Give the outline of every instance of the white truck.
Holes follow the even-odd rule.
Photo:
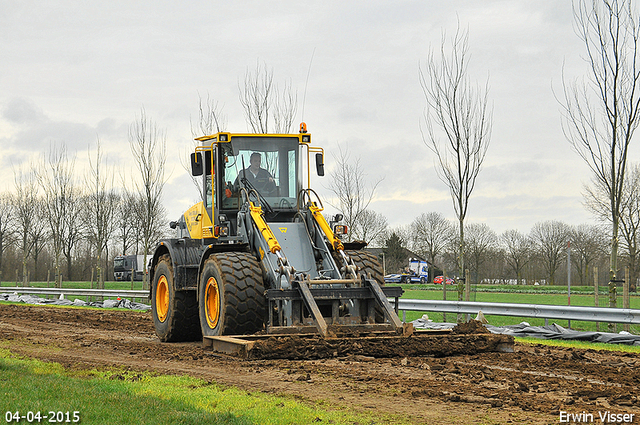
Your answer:
[[[429,266],[427,262],[422,260],[412,258],[409,262],[408,271],[404,273],[387,275],[384,279],[386,283],[421,283],[423,284],[429,282]]]

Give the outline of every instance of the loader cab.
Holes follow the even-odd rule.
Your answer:
[[[203,175],[203,207],[208,217],[203,217],[203,238],[233,238],[237,233],[237,214],[244,202],[243,193],[253,192],[259,195],[268,219],[283,221],[292,221],[297,211],[297,196],[308,178],[308,163],[311,153],[317,149],[309,146],[310,134],[240,134],[218,133],[214,135],[197,138],[202,144],[192,156],[192,175]],[[208,224],[211,228],[211,234],[204,229]]]
[[[220,152],[220,160],[223,165],[219,178],[219,185],[224,189],[217,194],[221,213],[237,211],[243,202],[241,194],[242,190],[255,190],[262,198],[262,202],[267,202],[274,212],[283,213],[294,211],[297,204],[296,197],[302,186],[299,171],[299,142],[297,137],[281,137],[266,136],[262,137],[233,137],[230,143],[220,143],[218,147]]]

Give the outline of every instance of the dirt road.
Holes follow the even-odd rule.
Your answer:
[[[382,359],[360,356],[342,357],[325,360],[259,360],[245,361],[219,357],[203,349],[200,343],[163,344],[155,337],[150,314],[130,311],[110,311],[15,305],[0,305],[0,341],[16,353],[77,368],[111,366],[123,366],[135,370],[153,370],[161,373],[186,374],[247,390],[290,395],[309,402],[323,401],[325,406],[347,407],[352,411],[393,413],[414,424],[494,424],[511,423],[534,424],[559,424],[562,412],[569,414],[591,413],[599,424],[598,412],[635,414],[633,423],[640,423],[640,359],[635,354],[539,347],[516,344],[515,353],[487,353],[444,358],[420,357]]]

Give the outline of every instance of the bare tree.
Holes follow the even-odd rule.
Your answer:
[[[8,193],[2,193],[0,196],[0,281],[2,280],[3,260],[4,253],[8,246],[12,244],[15,231],[15,210],[12,202],[11,197]]]
[[[104,288],[106,264],[106,251],[114,230],[114,218],[117,205],[114,201],[113,191],[114,175],[110,170],[105,168],[99,139],[97,138],[95,158],[91,158],[91,154],[89,154],[90,169],[85,179],[87,189],[85,213],[88,215],[85,221],[88,239],[95,249],[98,288]]]
[[[453,230],[451,223],[441,214],[434,211],[429,213],[424,213],[417,217],[411,224],[411,230],[414,249],[423,255],[431,265],[435,265],[437,257],[441,255],[445,248]]]
[[[293,90],[290,82],[286,82],[281,90],[273,81],[273,69],[267,69],[266,63],[262,65],[258,62],[254,73],[246,72],[243,87],[239,83],[240,101],[244,109],[247,123],[254,133],[268,134],[271,128],[273,133],[289,133],[297,110],[297,95]]]
[[[191,125],[192,136],[195,138],[200,136],[214,134],[218,132],[224,131],[227,126],[227,118],[223,113],[223,109],[218,102],[208,96],[205,103],[200,96],[199,103],[199,117],[196,131],[192,122]]]
[[[638,43],[640,32],[640,24],[637,13],[630,0],[580,0],[573,6],[577,33],[586,46],[586,60],[590,68],[590,77],[587,82],[563,83],[564,99],[562,103],[565,120],[563,127],[565,135],[576,152],[581,156],[592,171],[595,179],[605,190],[611,224],[611,246],[609,266],[609,287],[611,306],[615,308],[615,300],[618,260],[620,215],[629,146],[639,122],[640,100],[640,67],[638,61]]]
[[[54,278],[56,286],[60,286],[61,279],[60,275],[62,251],[69,234],[74,232],[78,228],[78,223],[67,219],[69,215],[73,214],[73,209],[75,205],[74,159],[69,159],[65,144],[58,147],[51,145],[44,167],[39,169],[38,177],[44,194],[44,201],[45,219],[48,225],[54,257]]]
[[[137,166],[140,178],[135,184],[140,195],[144,212],[139,217],[141,227],[143,252],[146,257],[150,252],[152,243],[156,240],[157,236],[161,231],[159,227],[164,224],[166,214],[162,202],[162,195],[165,183],[166,143],[165,137],[154,122],[146,116],[143,108],[139,117],[132,123],[129,133],[129,141],[132,153]],[[147,263],[145,260],[144,269],[145,288],[147,286]]]
[[[535,245],[536,252],[541,262],[547,277],[547,284],[552,285],[555,283],[555,275],[562,261],[564,261],[566,254],[567,243],[569,235],[569,226],[562,222],[553,220],[551,221],[539,222],[534,225],[531,231],[531,237]]]
[[[640,248],[637,243],[640,231],[640,165],[629,163],[629,171],[625,177],[620,207],[619,220],[619,231],[622,237],[621,248],[625,250],[628,257],[628,263],[630,270],[630,281],[634,288],[638,278],[640,255]],[[608,201],[607,188],[598,180],[594,178],[591,185],[585,185],[583,194],[585,207],[601,221],[611,225],[610,205]]]
[[[449,187],[459,225],[458,272],[460,276],[464,276],[465,265],[464,240],[464,222],[467,215],[469,199],[472,193],[489,145],[491,129],[491,113],[488,109],[488,82],[482,87],[472,84],[467,74],[468,46],[468,31],[462,31],[459,27],[451,41],[451,52],[447,53],[446,36],[443,35],[438,56],[432,50],[428,57],[425,70],[420,69],[419,77],[427,102],[425,121],[429,136],[423,136],[424,142],[437,156],[436,169],[441,180]],[[458,290],[460,300],[462,296],[462,280]],[[437,132],[434,127],[438,127],[441,131]]]
[[[195,138],[205,135],[209,135],[224,131],[227,126],[227,118],[223,113],[223,109],[214,99],[213,101],[208,95],[205,103],[200,96],[199,103],[199,117],[197,127],[191,122],[191,130],[193,138],[193,142],[191,146],[190,152],[193,152],[200,142],[196,141]],[[200,199],[204,202],[204,192],[202,187],[203,181],[199,176],[193,176],[191,173],[191,166],[188,153],[185,155],[180,155],[181,165],[190,177],[197,190]]]
[[[45,201],[41,194],[36,198],[36,207],[34,211],[34,216],[32,221],[32,225],[29,232],[32,243],[32,248],[31,252],[34,263],[34,269],[33,280],[38,280],[39,276],[38,272],[41,268],[40,256],[48,244],[49,240],[49,235],[46,222],[45,213]]]
[[[467,252],[470,259],[468,263],[470,272],[475,275],[475,282],[481,282],[482,278],[482,267],[489,259],[489,254],[497,249],[498,243],[498,238],[494,231],[485,223],[469,223],[467,227],[465,243]]]
[[[353,239],[361,240],[365,242],[369,245],[376,244],[381,246],[384,242],[384,237],[388,226],[388,222],[385,216],[369,209],[365,209],[360,216],[359,222],[355,223],[355,227],[349,232],[352,236]]]
[[[513,229],[504,232],[500,237],[505,253],[505,260],[510,269],[515,273],[517,285],[520,285],[524,268],[530,261],[532,246],[532,242],[530,238],[517,230]]]
[[[359,157],[351,162],[349,153],[347,149],[343,150],[339,147],[339,156],[335,158],[337,163],[335,169],[331,174],[331,178],[329,188],[333,193],[337,199],[337,205],[333,205],[343,214],[346,224],[349,229],[357,229],[362,227],[363,217],[373,198],[376,189],[382,180],[382,178],[375,181],[372,185],[368,187],[365,180],[365,174],[360,164]],[[352,233],[348,235],[351,242],[357,235]]]
[[[22,272],[23,286],[27,286],[28,273],[27,266],[28,259],[32,252],[35,243],[32,237],[33,227],[38,225],[38,194],[39,190],[36,177],[34,171],[25,173],[20,169],[14,170],[14,191],[12,194],[11,201],[15,209],[18,238],[20,243],[22,258]],[[36,168],[32,166],[32,170]]]
[[[630,289],[635,292],[639,273],[640,249],[639,245],[640,229],[640,165],[636,164],[631,167],[629,175],[625,182],[625,190],[626,195],[621,206],[620,228],[623,238],[622,246],[626,250],[628,258]]]
[[[576,267],[581,285],[589,285],[593,282],[589,277],[589,270],[602,256],[606,242],[602,229],[597,226],[584,224],[570,228],[571,252],[571,262]]]
[[[63,222],[64,230],[62,234],[62,252],[65,258],[67,265],[67,279],[72,281],[72,255],[83,235],[83,229],[80,223],[84,213],[85,207],[81,201],[84,197],[84,193],[82,188],[76,186],[69,194],[69,198],[67,208],[67,213],[64,217]]]
[[[137,235],[138,235],[136,223],[138,222],[138,215],[136,214],[139,204],[138,200],[135,194],[124,187],[120,195],[117,211],[116,226],[115,234],[119,246],[119,250],[122,255],[131,254],[130,250],[135,246],[133,254],[137,254]]]

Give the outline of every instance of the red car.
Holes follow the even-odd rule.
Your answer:
[[[433,281],[436,284],[442,284],[443,282],[444,277],[442,275],[440,276],[436,276]],[[446,280],[446,284],[451,285],[455,283],[454,279],[452,278],[447,278]]]

